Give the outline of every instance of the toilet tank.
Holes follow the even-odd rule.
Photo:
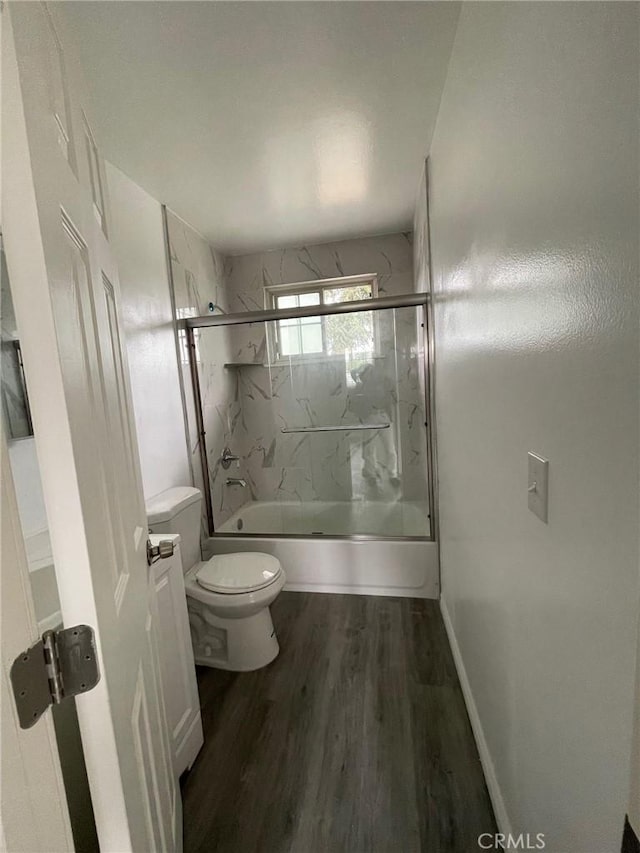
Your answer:
[[[180,546],[184,573],[201,560],[200,534],[201,524],[201,492],[193,487],[174,487],[160,493],[146,502],[147,519],[150,531],[155,534],[172,533],[180,534],[181,539]]]

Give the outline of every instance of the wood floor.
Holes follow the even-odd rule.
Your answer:
[[[438,604],[425,600],[284,592],[271,609],[282,652],[273,664],[257,672],[237,674],[199,667],[198,676],[206,744],[183,783],[185,851],[214,853],[383,853],[412,851],[470,853],[478,850],[477,836],[497,831]]]

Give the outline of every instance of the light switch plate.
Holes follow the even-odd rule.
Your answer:
[[[528,452],[528,508],[535,514],[545,523],[548,523],[548,477],[549,461],[532,452]]]

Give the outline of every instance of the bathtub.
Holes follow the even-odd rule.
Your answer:
[[[262,551],[275,555],[281,562],[287,574],[287,590],[400,596],[438,599],[439,595],[439,568],[437,543],[427,538],[428,522],[425,505],[411,502],[265,502],[257,501],[244,504],[205,543],[204,556],[241,551]]]

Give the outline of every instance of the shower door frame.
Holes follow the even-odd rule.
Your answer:
[[[199,442],[205,504],[209,537],[234,539],[237,534],[216,532],[215,528],[202,405],[196,351],[195,330],[208,327],[244,325],[300,318],[414,307],[422,308],[423,354],[427,475],[427,492],[429,504],[429,536],[379,536],[372,534],[327,535],[326,539],[367,540],[437,541],[438,521],[437,491],[435,477],[434,401],[432,391],[433,348],[431,344],[433,331],[430,327],[430,310],[431,293],[425,292],[416,292],[394,296],[379,297],[358,301],[284,309],[271,309],[190,317],[177,321],[178,329],[185,331],[193,393],[196,424]],[[319,540],[317,535],[296,534],[242,533],[242,537],[262,539],[269,537],[294,539]],[[353,430],[359,425],[352,425]]]

